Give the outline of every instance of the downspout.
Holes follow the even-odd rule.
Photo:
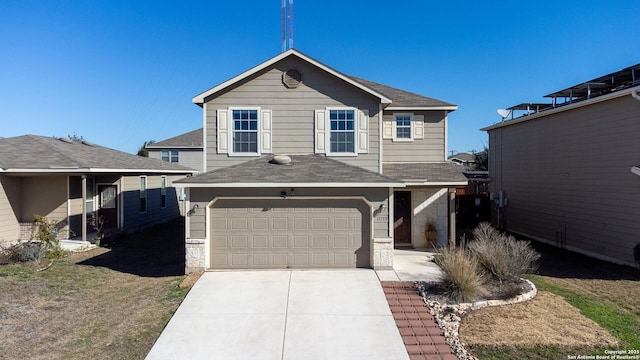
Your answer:
[[[378,123],[379,129],[378,129],[379,151],[379,173],[382,174],[383,172],[383,134],[382,136],[383,128],[383,112],[382,103],[379,104],[378,121],[379,125]]]
[[[203,173],[206,173],[208,171],[207,166],[207,152],[208,148],[207,143],[207,104],[208,103],[204,102],[202,107],[203,109],[203,137],[202,141],[203,147]]]

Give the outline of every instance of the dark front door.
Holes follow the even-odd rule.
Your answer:
[[[394,191],[394,244],[402,246],[406,246],[411,244],[411,215],[412,211],[411,206],[411,192],[407,191]]]
[[[117,216],[118,212],[117,207],[117,187],[114,185],[98,185],[99,199],[98,216],[103,218],[104,224],[103,229],[108,229],[117,228]]]

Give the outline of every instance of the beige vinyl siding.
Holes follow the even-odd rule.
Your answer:
[[[50,220],[55,221],[66,221],[67,217],[67,176],[24,176],[21,181],[21,197],[20,222],[34,222],[34,214],[45,216]]]
[[[398,111],[394,112],[388,111],[384,111],[383,121],[395,121],[394,117],[394,113],[412,113],[415,115],[424,115],[424,138],[411,141],[395,141],[388,139],[383,139],[383,162],[388,163],[419,162],[438,162],[445,161],[445,120],[447,115],[446,111]]]
[[[19,218],[18,218],[20,211],[20,178],[14,177],[7,177],[3,175],[0,175],[0,244],[14,241],[19,239],[20,235]]]
[[[198,239],[204,239],[206,234],[205,230],[206,210],[209,203],[216,197],[245,197],[248,199],[264,197],[278,197],[281,191],[286,190],[277,188],[271,189],[258,189],[254,188],[240,189],[190,188],[190,206],[197,204],[199,207],[195,213],[188,217],[190,233],[188,235],[189,238]],[[373,209],[377,209],[384,202],[387,208],[376,216],[372,215],[374,232],[372,237],[381,238],[389,237],[389,220],[388,211],[389,207],[388,200],[389,191],[387,188],[379,189],[330,189],[308,188],[295,189],[295,196],[292,198],[309,197],[324,197],[328,198],[351,197],[365,197],[372,205]],[[276,199],[273,201],[288,201],[285,199]]]
[[[372,96],[335,77],[304,62],[288,58],[248,78],[222,93],[215,94],[207,99],[206,108],[206,131],[207,171],[240,163],[253,158],[217,154],[216,124],[217,110],[232,107],[259,107],[263,110],[271,110],[273,122],[272,139],[272,149],[274,154],[314,154],[314,112],[329,107],[354,107],[369,112],[368,132],[369,146],[369,153],[351,157],[334,157],[340,161],[378,172],[378,157],[379,153],[378,126],[379,99]],[[297,89],[288,89],[281,82],[282,71],[295,67],[302,72],[303,82]]]
[[[184,166],[197,170],[202,173],[203,171],[203,148],[183,149],[178,148],[178,164]],[[161,160],[161,149],[149,149],[149,158],[159,159]]]
[[[640,163],[640,123],[637,118],[640,104],[629,96],[623,97],[562,112],[489,131],[490,150],[489,159],[490,175],[492,179],[492,191],[504,190],[509,201],[505,213],[507,229],[588,253],[595,254],[633,265],[633,247],[639,244],[640,222],[640,177],[630,172],[630,166]]]
[[[179,149],[179,160],[178,164],[184,166],[197,170],[202,173],[203,171],[203,151],[202,147],[197,149]]]
[[[130,232],[139,230],[168,221],[180,215],[180,206],[176,190],[172,182],[185,177],[181,175],[167,175],[166,192],[166,198],[167,202],[165,208],[161,208],[161,175],[147,175],[147,207],[145,213],[140,213],[139,209],[140,197],[140,176],[123,176],[121,180],[117,183],[121,188],[121,194],[118,205],[122,210],[124,224],[120,224],[126,231]]]

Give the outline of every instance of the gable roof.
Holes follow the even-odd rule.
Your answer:
[[[467,185],[468,182],[463,173],[463,168],[456,164],[447,162],[436,163],[407,163],[383,164],[383,175],[401,180],[410,185]]]
[[[200,105],[204,104],[206,98],[288,57],[293,56],[297,57],[380,99],[380,102],[391,110],[413,109],[438,110],[448,110],[452,111],[457,109],[457,105],[450,104],[436,99],[430,98],[363,79],[344,74],[298,51],[294,49],[290,49],[212,88],[194,97],[192,101],[196,104]],[[389,105],[393,102],[393,107]]]
[[[83,141],[83,142],[33,135],[24,135],[15,137],[0,139],[0,172],[11,173],[96,173],[100,172],[137,173],[177,173],[182,174],[195,173],[193,169],[156,159],[152,159],[131,154]]]
[[[475,155],[463,152],[462,153],[458,153],[449,157],[448,156],[448,160],[452,160],[456,159],[460,161],[467,162],[474,162],[477,160],[476,159]]]
[[[184,184],[190,187],[279,187],[283,186],[308,187],[383,187],[404,186],[399,181],[359,167],[347,164],[319,155],[312,154],[310,155],[291,155],[291,164],[281,165],[272,162],[272,156],[265,156],[235,165],[180,180],[173,182]]]
[[[148,149],[176,148],[203,148],[203,129],[201,128],[177,136],[154,143],[145,147]]]

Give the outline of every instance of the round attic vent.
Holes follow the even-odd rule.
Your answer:
[[[302,74],[299,70],[295,69],[289,69],[285,71],[284,70],[282,77],[282,81],[285,86],[289,88],[297,88],[298,86],[302,81]]]
[[[288,165],[291,163],[291,159],[289,156],[285,155],[274,155],[271,161],[271,163],[279,165]]]

